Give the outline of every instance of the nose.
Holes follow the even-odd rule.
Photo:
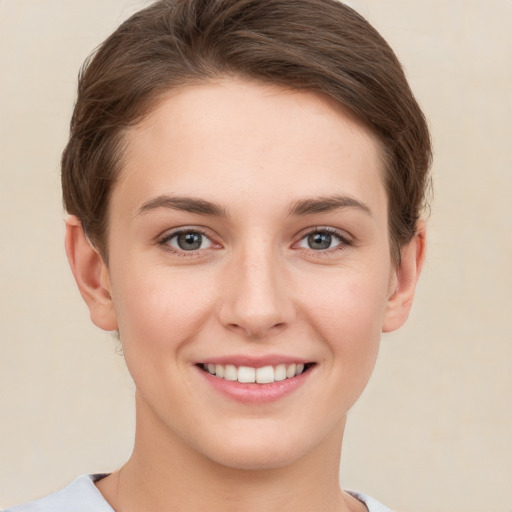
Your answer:
[[[223,295],[219,312],[220,321],[228,329],[239,332],[250,339],[263,339],[285,329],[293,320],[295,316],[295,310],[292,297],[292,288],[283,265],[269,247],[260,247],[248,250],[234,257],[227,266],[222,285]]]

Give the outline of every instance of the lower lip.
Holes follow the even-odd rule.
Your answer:
[[[280,381],[266,384],[250,383],[240,383],[237,381],[231,381],[214,376],[198,368],[197,369],[211,386],[217,391],[231,399],[243,403],[262,404],[276,401],[292,393],[305,383],[311,373],[312,368],[297,376]]]

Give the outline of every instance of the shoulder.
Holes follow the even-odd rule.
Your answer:
[[[379,502],[375,499],[362,493],[353,491],[346,491],[350,494],[366,505],[368,512],[392,512],[390,509]]]
[[[74,512],[114,512],[93,483],[107,475],[84,475],[79,477],[65,488],[35,501],[22,505],[15,506],[4,511],[5,512],[69,512],[72,510]]]

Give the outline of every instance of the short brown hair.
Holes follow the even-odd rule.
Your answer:
[[[153,108],[160,97],[173,88],[230,75],[234,75],[298,90],[314,91],[328,95],[350,112],[376,135],[384,149],[387,164],[386,183],[389,205],[389,231],[393,257],[399,262],[401,247],[413,238],[424,203],[431,157],[430,137],[426,121],[409,87],[400,63],[387,43],[367,21],[350,8],[336,0],[160,0],[130,17],[113,33],[85,63],[80,73],[77,99],[71,123],[70,137],[62,158],[62,181],[65,210],[79,218],[86,233],[106,258],[109,199],[113,185],[122,167],[123,136],[127,128],[136,124]]]

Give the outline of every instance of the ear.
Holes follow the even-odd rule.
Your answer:
[[[396,330],[404,324],[408,317],[412,304],[417,282],[421,272],[425,256],[426,248],[426,229],[425,222],[421,220],[418,223],[415,236],[410,242],[401,249],[401,259],[400,263],[395,270],[390,281],[390,293],[384,318],[382,329],[383,332],[390,332]]]
[[[81,294],[88,306],[92,322],[103,330],[112,331],[117,329],[117,319],[111,293],[110,277],[108,269],[97,249],[93,247],[86,235],[79,220],[74,216],[69,216],[66,221],[66,233],[65,242],[66,252],[71,269]]]

